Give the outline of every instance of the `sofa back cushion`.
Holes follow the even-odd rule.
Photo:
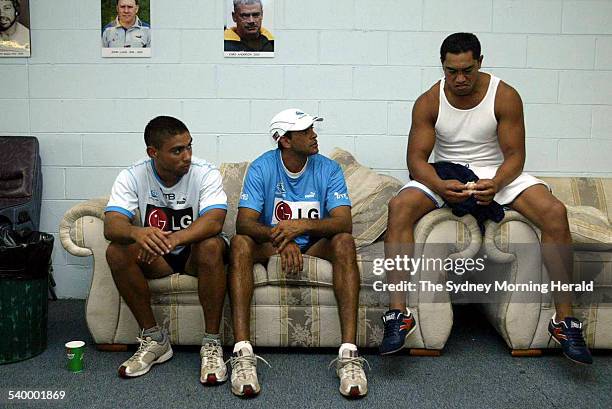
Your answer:
[[[358,249],[366,246],[377,240],[386,230],[388,211],[387,206],[389,201],[403,185],[400,181],[390,176],[380,174],[360,164],[356,160],[349,152],[340,149],[336,149],[331,153],[330,158],[338,162],[343,170],[352,204],[353,235]]]
[[[578,249],[583,249],[604,251],[612,249],[612,227],[610,223],[610,217],[612,213],[612,179],[608,178],[580,177],[544,177],[541,179],[549,184],[554,195],[566,205],[570,228],[574,245]]]
[[[548,183],[554,195],[565,204],[571,206],[589,206],[599,210],[607,219],[609,223],[612,215],[612,178],[580,177],[541,177],[541,179]]]

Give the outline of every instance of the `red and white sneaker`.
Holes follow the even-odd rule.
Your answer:
[[[207,342],[201,347],[200,354],[201,359],[200,382],[205,385],[214,385],[222,383],[226,381],[228,377],[227,367],[223,359],[223,351],[220,345],[214,342]]]

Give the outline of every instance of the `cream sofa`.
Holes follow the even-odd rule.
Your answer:
[[[340,330],[336,303],[333,291],[331,264],[324,260],[306,256],[304,270],[297,275],[287,276],[281,271],[279,257],[272,257],[266,266],[259,264],[254,266],[255,288],[251,317],[251,339],[257,346],[335,347],[340,344]],[[383,331],[380,317],[387,310],[388,298],[384,292],[373,291],[372,283],[385,278],[373,274],[373,260],[384,256],[382,236],[386,228],[388,202],[402,184],[390,176],[380,175],[358,164],[348,152],[337,150],[330,156],[342,165],[353,204],[353,234],[356,241],[361,279],[357,342],[360,347],[378,347]],[[60,238],[65,250],[76,256],[93,256],[94,273],[86,305],[86,320],[93,339],[100,349],[122,349],[135,342],[139,330],[136,321],[115,287],[105,256],[108,243],[103,236],[103,211],[108,198],[98,198],[75,206],[66,213],[60,225]],[[169,330],[173,344],[200,344],[205,321],[197,296],[197,280],[192,276],[175,274],[168,277],[149,281],[152,294],[153,311],[159,323]],[[439,209],[422,218],[416,226],[417,253],[429,257],[472,257],[481,246],[481,234],[472,216],[457,218],[447,209]],[[408,304],[417,317],[418,327],[407,343],[413,354],[436,355],[444,347],[452,326],[453,316],[449,295],[417,291],[409,293]],[[230,236],[234,234],[237,204],[247,163],[228,163],[220,166],[229,207],[224,230]],[[224,344],[232,344],[231,316],[227,299],[221,328]],[[412,280],[446,281],[446,272],[419,270]]]
[[[574,315],[583,321],[585,338],[590,348],[612,349],[612,228],[610,222],[612,211],[612,178],[562,178],[541,178],[551,186],[553,192],[567,207],[574,248],[574,282],[594,281],[594,290],[589,299],[583,293],[574,307]],[[487,222],[482,252],[489,258],[488,273],[513,283],[535,283],[550,282],[547,271],[542,262],[540,248],[540,231],[515,211],[508,211],[500,224]],[[482,308],[489,320],[505,340],[514,355],[540,355],[542,348],[557,348],[555,341],[549,342],[547,325],[554,312],[554,305],[550,292],[538,298],[528,297],[518,292],[500,293],[495,303],[482,303]]]

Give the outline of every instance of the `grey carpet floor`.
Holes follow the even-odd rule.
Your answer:
[[[441,357],[414,357],[404,354],[383,358],[377,355],[375,350],[361,350],[373,367],[368,376],[370,393],[360,401],[347,401],[337,392],[338,383],[333,370],[327,370],[327,366],[337,352],[331,349],[282,349],[260,348],[256,351],[272,364],[272,369],[260,364],[261,395],[253,400],[238,399],[231,394],[228,383],[217,387],[203,387],[199,382],[199,356],[197,347],[176,347],[173,359],[156,367],[144,377],[127,380],[117,378],[117,366],[133,352],[117,353],[100,352],[94,348],[84,320],[84,301],[65,300],[50,303],[48,347],[42,354],[25,361],[0,366],[0,408],[39,407],[84,408],[243,408],[459,408],[612,408],[612,356],[607,350],[596,353],[594,366],[577,366],[555,352],[539,358],[512,358],[505,344],[477,310],[468,306],[455,307],[455,326]],[[82,373],[72,374],[65,369],[64,342],[81,338],[88,343],[85,359],[86,367]],[[9,403],[6,398],[9,390],[64,390],[67,396],[60,402],[49,401]]]

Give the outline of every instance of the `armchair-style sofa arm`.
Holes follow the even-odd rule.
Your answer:
[[[476,221],[472,216],[468,215],[461,217],[455,216],[449,208],[440,208],[432,211],[422,217],[416,225],[414,235],[415,243],[423,244],[427,242],[435,228],[446,222],[454,222],[459,223],[464,231],[463,237],[457,236],[458,241],[454,243],[457,251],[449,255],[450,258],[470,258],[475,256],[481,247],[482,239],[481,233],[478,225]],[[448,237],[439,243],[448,243],[449,237]]]
[[[108,242],[103,235],[104,210],[108,201],[108,197],[92,199],[74,206],[66,212],[60,224],[59,230],[61,243],[68,252],[76,256],[84,257],[93,256],[93,273],[91,286],[87,296],[86,309],[86,319],[88,327],[98,347],[102,349],[109,345],[117,343],[117,330],[123,310],[120,296],[117,290],[108,265],[105,254]],[[133,317],[129,316],[129,322],[135,321]]]
[[[91,248],[85,246],[82,225],[84,216],[92,216],[104,221],[104,209],[109,198],[94,198],[73,207],[66,212],[59,226],[59,234],[61,243],[66,250],[73,255],[81,257],[86,257],[93,254]]]
[[[473,258],[481,248],[482,236],[476,220],[470,215],[460,217],[454,216],[449,208],[443,208],[432,211],[419,220],[415,226],[415,257],[423,256],[426,260],[439,259]],[[424,291],[419,287],[418,291],[407,293],[407,305],[414,311],[418,312],[418,334],[409,338],[409,347],[441,350],[444,346],[452,329],[453,321],[453,313],[451,295],[446,292],[436,292]],[[444,284],[448,279],[448,273],[443,269],[425,269],[419,268],[411,279],[412,282],[427,281],[436,284]]]
[[[516,260],[516,255],[500,247],[501,244],[499,240],[496,241],[496,237],[499,237],[500,233],[500,229],[505,228],[505,223],[516,222],[523,223],[531,228],[534,234],[540,239],[541,233],[530,221],[518,212],[514,211],[506,211],[505,217],[501,222],[497,223],[489,220],[485,222],[485,233],[483,239],[483,246],[484,252],[488,257],[490,261],[501,264],[511,263]],[[527,243],[528,241],[523,242]]]
[[[516,285],[514,291],[497,292],[491,302],[481,304],[482,309],[489,321],[503,338],[515,356],[529,356],[541,354],[541,349],[559,347],[550,338],[547,330],[548,322],[555,312],[554,298],[551,291],[520,291],[515,289],[528,284],[550,284],[551,278],[542,258],[541,231],[517,211],[507,211],[504,219],[499,223],[489,222],[485,224],[483,251],[488,258],[487,271],[487,280],[505,281],[509,286]],[[573,314],[583,322],[583,333],[590,348],[612,348],[612,339],[609,335],[609,329],[612,322],[612,309],[607,296],[610,286],[610,271],[612,264],[610,224],[608,217],[610,183],[608,179],[584,178],[548,178],[548,182],[566,206],[574,254],[573,279],[574,283],[592,282],[594,286],[592,292],[584,292],[581,299],[576,299],[573,306]]]

